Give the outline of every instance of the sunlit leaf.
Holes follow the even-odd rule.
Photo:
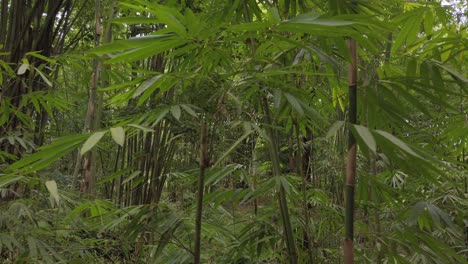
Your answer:
[[[172,105],[170,110],[172,114],[175,119],[179,120],[181,115],[181,110],[180,106],[176,105],[173,106]]]
[[[424,159],[419,155],[415,152],[415,151],[411,149],[411,147],[401,140],[393,135],[385,131],[379,130],[375,130],[375,132],[381,135],[397,146],[401,149],[417,158]]]
[[[376,150],[377,148],[375,140],[372,134],[367,127],[362,126],[358,125],[353,125],[354,128],[359,136],[364,142],[369,149],[374,153],[376,153]]]
[[[123,180],[121,184],[125,184],[129,182],[142,173],[140,172],[142,171],[134,171],[133,173],[128,176],[128,177]]]
[[[145,132],[154,132],[154,130],[140,125],[134,124],[131,124],[127,125],[141,130]]]
[[[116,127],[114,128],[110,128],[111,134],[112,137],[114,141],[122,147],[123,147],[125,140],[125,130],[121,127]]]
[[[157,82],[157,81],[164,75],[160,74],[146,80],[142,83],[139,85],[137,89],[133,95],[133,98],[135,98],[139,96],[146,90]]]
[[[54,202],[53,204],[58,205],[60,201],[60,198],[57,185],[55,181],[53,180],[51,181],[46,181],[45,184],[50,194],[51,198]]]
[[[17,71],[18,76],[19,75],[22,75],[29,69],[30,65],[25,63],[24,63],[22,64],[21,64]]]
[[[106,133],[108,131],[100,131],[102,132],[97,132],[93,133],[83,145],[81,149],[80,150],[80,154],[83,155],[95,146]]]
[[[326,137],[328,138],[335,135],[339,129],[343,127],[345,123],[344,121],[336,121],[331,127],[327,133]]]

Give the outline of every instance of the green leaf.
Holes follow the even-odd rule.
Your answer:
[[[393,55],[405,42],[409,45],[416,39],[420,29],[421,23],[424,17],[423,14],[425,8],[420,8],[404,13],[402,16],[406,18],[400,23],[403,23],[402,29],[397,35],[391,49]]]
[[[49,145],[41,146],[43,147],[38,148],[38,151],[31,155],[23,158],[14,163],[6,169],[9,171],[21,170],[23,173],[37,171],[46,167],[51,163],[57,160],[63,156],[76,149],[89,135],[74,135],[61,138],[53,142]]]
[[[136,128],[141,130],[145,132],[154,132],[154,130],[140,125],[134,124],[128,124],[128,126]]]
[[[340,128],[344,126],[345,122],[343,121],[336,121],[332,126],[327,133],[326,137],[328,138],[335,135]]]
[[[256,21],[254,22],[237,24],[232,26],[228,28],[229,31],[236,32],[249,31],[253,31],[255,32],[260,31],[260,32],[265,30],[268,29],[269,26],[271,26],[271,23],[267,22],[262,22]]]
[[[198,117],[196,113],[192,108],[191,105],[183,104],[180,105],[187,113],[196,118]]]
[[[92,206],[92,202],[85,202],[76,207],[69,213],[65,216],[64,220],[63,220],[65,224],[69,224],[77,218],[85,211],[89,209]]]
[[[162,22],[158,19],[154,18],[151,18],[139,16],[137,17],[125,17],[110,19],[109,21],[113,23],[120,24],[126,24],[130,25],[137,24],[156,24]]]
[[[146,90],[150,87],[154,85],[163,75],[164,74],[160,74],[158,75],[157,75],[148,79],[141,83],[133,95],[133,98],[135,98],[139,96]]]
[[[347,21],[335,19],[328,19],[320,18],[320,15],[316,13],[309,13],[297,16],[294,18],[285,22],[286,23],[295,23],[306,24],[315,25],[326,26],[330,27],[345,26],[355,24],[355,22],[351,21]]]
[[[235,142],[231,146],[228,150],[223,153],[221,157],[217,160],[214,166],[216,167],[221,162],[234,150],[235,150],[237,146],[243,142],[246,138],[252,134],[253,130],[250,130],[245,133]]]
[[[375,130],[375,132],[381,135],[404,151],[418,158],[423,159],[423,158],[414,151],[411,148],[411,147],[401,140],[393,135],[387,132],[379,130]]]
[[[209,186],[213,184],[215,184],[222,180],[226,177],[230,175],[235,171],[243,167],[241,166],[243,165],[236,164],[232,164],[227,166],[219,168],[214,167],[208,170],[206,174],[205,186]]]
[[[131,172],[132,168],[125,168],[127,169],[119,170],[108,176],[100,180],[95,184],[100,185],[102,185],[101,184],[109,182],[127,173]]]
[[[34,68],[37,73],[38,71],[38,73],[43,81],[50,87],[52,87],[53,86],[51,81],[47,78],[45,74],[37,68]]]
[[[33,52],[28,52],[24,55],[29,56],[35,57],[49,63],[51,65],[56,64],[57,62],[56,60],[49,58],[40,54],[42,52],[40,51],[31,51]]]
[[[122,147],[123,147],[125,140],[125,130],[121,127],[110,128],[111,134],[111,135],[113,139],[116,143]]]
[[[124,52],[112,57],[112,58],[104,63],[111,64],[123,62],[132,62],[144,59],[158,54],[181,46],[187,43],[188,40],[177,38],[172,37],[172,38],[163,39],[159,41],[154,41],[150,44],[143,46],[139,46],[133,49]]]
[[[170,110],[172,114],[175,119],[179,120],[181,116],[181,110],[180,106],[176,105],[173,106],[172,105]]]
[[[137,171],[139,170],[135,171],[130,175],[123,181],[122,182],[121,184],[125,184],[127,183],[136,177],[141,174],[141,171]]]
[[[160,242],[159,242],[155,252],[152,252],[152,263],[158,263],[158,258],[162,256],[164,256],[163,251],[166,246],[170,242],[173,235],[173,234],[180,224],[184,221],[180,219],[173,219],[172,223],[169,227],[161,236]]]
[[[434,22],[434,18],[432,10],[428,10],[430,11],[425,12],[424,23],[424,30],[426,34],[427,35],[431,35],[433,30]]]
[[[11,174],[7,175],[4,175],[0,176],[0,188],[6,187],[14,183],[19,182],[23,179],[24,179],[24,176],[18,176]]]
[[[18,69],[17,72],[18,75],[22,75],[28,70],[30,65],[25,63],[22,63]]]
[[[369,149],[374,153],[376,153],[376,143],[374,138],[368,128],[360,125],[353,125],[356,131],[359,136],[364,142]]]
[[[157,35],[152,35],[141,37],[136,37],[125,40],[121,40],[115,41],[111,43],[97,47],[89,51],[90,53],[98,55],[114,53],[115,52],[129,50],[148,45],[169,39],[171,39],[175,36],[172,34],[161,34]]]
[[[431,60],[431,62],[432,62],[439,67],[444,70],[448,73],[455,79],[460,81],[465,84],[468,84],[468,79],[466,78],[460,73],[447,66],[440,62],[435,60]]]
[[[52,206],[53,206],[55,202],[55,205],[59,205],[60,199],[60,198],[56,182],[54,180],[50,181],[46,181],[45,183],[46,187],[48,190],[50,194]],[[54,203],[52,202],[53,200],[54,202]]]
[[[100,132],[97,132],[93,133],[83,145],[80,151],[80,154],[83,155],[95,146],[106,133],[108,131],[104,131]]]
[[[292,95],[288,93],[284,93],[284,94],[286,98],[292,106],[298,113],[301,117],[302,115],[303,117],[304,113],[303,109],[298,99]]]

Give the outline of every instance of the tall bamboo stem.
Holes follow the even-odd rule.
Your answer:
[[[354,199],[356,175],[356,160],[357,150],[356,141],[350,129],[348,129],[348,148],[346,172],[345,201],[345,229],[344,252],[345,263],[348,264],[354,263],[353,245],[354,229],[353,231],[354,219]],[[348,39],[348,46],[351,58],[351,62],[349,66],[348,74],[349,96],[349,124],[356,124],[357,120],[357,63],[356,42],[352,39]]]
[[[287,196],[286,191],[282,185],[279,188],[279,201],[280,213],[283,223],[284,232],[286,243],[287,250],[288,254],[289,263],[294,264],[298,263],[298,258],[296,249],[295,244],[294,235],[290,219],[288,207],[287,202]],[[268,147],[271,161],[272,165],[272,172],[274,177],[278,177],[281,176],[280,164],[279,157],[279,153],[274,134],[270,126],[266,128],[267,135],[269,138]],[[265,118],[266,123],[270,125],[272,124],[272,119],[271,114],[269,110],[267,98],[263,96],[262,100],[263,106],[262,106]]]
[[[197,206],[195,224],[195,237],[194,260],[194,264],[200,264],[201,250],[201,229],[202,215],[203,203],[204,181],[205,171],[207,167],[208,163],[207,152],[207,129],[206,122],[202,121],[203,122],[201,126],[200,135],[200,153],[199,166],[200,170],[198,182],[197,199]]]

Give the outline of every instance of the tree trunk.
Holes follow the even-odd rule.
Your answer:
[[[197,197],[197,206],[195,224],[195,237],[194,260],[194,264],[200,264],[201,250],[201,231],[202,213],[203,203],[204,181],[205,171],[209,163],[207,155],[207,127],[205,121],[201,121],[203,122],[201,126],[200,135],[200,151],[199,166],[200,170],[198,182]]]
[[[354,210],[354,198],[356,175],[356,162],[357,148],[356,141],[352,133],[350,128],[348,128],[348,148],[346,172],[345,201],[345,228],[344,251],[345,264],[349,264],[354,263],[353,246],[353,240]],[[348,45],[351,58],[351,62],[349,66],[348,76],[349,94],[349,124],[356,124],[357,120],[357,62],[356,43],[353,39],[348,40]]]
[[[278,198],[279,200],[280,214],[282,219],[284,231],[285,240],[288,254],[288,258],[289,262],[293,264],[298,263],[298,258],[296,249],[295,244],[294,235],[291,222],[290,220],[286,191],[282,185],[281,185],[279,189],[279,194]],[[272,165],[272,172],[274,177],[280,177],[281,175],[279,156],[279,153],[276,140],[273,132],[271,128],[267,127],[266,129],[267,135],[269,138],[268,147],[271,161]],[[265,96],[261,99],[263,104],[262,106],[265,118],[267,124],[272,125],[272,121],[271,114],[269,110],[268,102]]]
[[[88,133],[94,133],[99,127],[100,121],[98,117],[101,116],[98,114],[99,108],[98,98],[99,96],[97,91],[99,82],[102,65],[101,61],[95,60],[94,62],[93,71],[90,90],[89,93],[88,108],[85,123],[84,131]],[[85,193],[91,197],[95,196],[96,192],[96,150],[91,150],[85,155],[83,163],[83,184],[81,188],[81,192]],[[101,11],[100,0],[96,0],[95,5],[95,23],[94,46],[98,47],[100,44],[102,32],[101,17]]]

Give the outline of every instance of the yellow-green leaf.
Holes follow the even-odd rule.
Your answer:
[[[328,132],[327,133],[326,137],[328,138],[336,134],[336,133],[345,123],[342,121],[336,121],[332,126]]]
[[[171,112],[175,119],[176,118],[178,120],[180,119],[181,113],[181,109],[178,105],[174,105],[173,107],[172,105],[170,112],[171,110]]]
[[[23,75],[29,67],[29,64],[24,63],[18,68],[17,73],[19,75]]]
[[[97,132],[91,135],[88,139],[83,145],[80,151],[81,155],[83,155],[88,151],[94,147],[105,134],[108,131],[105,131],[101,132]]]
[[[46,181],[45,183],[46,187],[48,190],[50,194],[51,202],[52,204],[56,203],[54,204],[58,205],[60,201],[60,197],[58,192],[58,188],[56,183],[53,179],[52,181]]]
[[[121,127],[110,128],[111,134],[111,135],[114,141],[119,145],[123,147],[125,139],[125,130]]]
[[[401,140],[393,135],[387,132],[379,130],[376,130],[377,133],[381,135],[404,151],[418,158],[424,159],[414,151],[411,147]]]
[[[362,126],[358,125],[354,125],[354,127],[356,131],[359,136],[364,142],[371,151],[375,153],[376,151],[376,144],[375,140],[373,136],[367,127]]]

